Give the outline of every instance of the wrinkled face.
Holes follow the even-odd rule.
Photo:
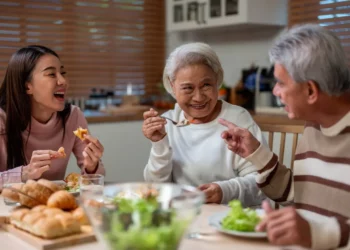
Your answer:
[[[304,118],[307,113],[308,107],[308,100],[309,92],[307,83],[296,83],[292,78],[284,67],[280,64],[275,64],[274,74],[277,82],[273,90],[274,95],[280,98],[281,102],[285,105],[285,109],[288,113],[288,117],[291,119],[299,118]]]
[[[218,88],[216,76],[212,69],[205,65],[201,64],[197,64],[193,65],[190,65],[183,68],[179,69],[175,77],[175,81],[171,83],[174,94],[177,102],[181,108],[185,113],[188,119],[199,119],[203,120],[211,116],[213,113],[218,100]]]
[[[32,104],[32,108],[37,109],[53,112],[60,111],[64,110],[65,100],[65,96],[68,86],[68,81],[66,78],[66,73],[63,66],[58,58],[50,54],[46,54],[39,58],[38,62],[32,72],[32,76],[30,82],[27,83],[27,92],[31,97]]]

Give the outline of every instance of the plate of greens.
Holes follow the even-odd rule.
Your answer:
[[[243,237],[254,238],[266,238],[268,233],[264,232],[256,232],[255,227],[260,221],[265,212],[261,209],[257,209],[243,208],[240,201],[234,200],[229,203],[230,209],[226,211],[216,213],[209,217],[209,225],[213,226],[219,231],[226,234]]]

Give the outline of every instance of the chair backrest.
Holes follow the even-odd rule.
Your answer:
[[[268,132],[268,144],[271,151],[273,150],[273,146],[274,138],[275,133],[280,133],[281,135],[280,143],[279,158],[279,162],[283,164],[285,148],[286,140],[286,134],[291,134],[293,135],[291,158],[291,162],[290,167],[293,171],[294,160],[296,148],[298,140],[298,135],[303,133],[304,129],[304,126],[302,125],[291,124],[287,125],[271,124],[258,124],[262,132]]]

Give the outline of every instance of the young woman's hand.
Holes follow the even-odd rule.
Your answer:
[[[104,151],[104,147],[103,146],[98,139],[88,134],[87,133],[84,137],[84,142],[88,143],[87,144],[82,154],[83,154],[84,160],[83,164],[85,169],[89,172],[95,172],[98,166],[100,158],[102,157]]]
[[[166,134],[165,127],[166,121],[165,119],[158,116],[158,112],[151,108],[149,111],[144,112],[143,116],[144,120],[142,128],[143,133],[145,137],[154,142],[156,142],[162,139]]]
[[[30,163],[22,168],[22,181],[25,181],[29,179],[37,179],[41,177],[43,173],[50,169],[51,164],[51,160],[57,157],[59,153],[57,151],[47,150],[37,150],[32,152]]]

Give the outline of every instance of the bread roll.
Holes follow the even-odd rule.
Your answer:
[[[50,196],[50,197],[47,202],[47,206],[50,207],[58,208],[66,210],[72,210],[78,207],[74,196],[68,192],[64,190],[62,190],[57,192],[56,192]]]
[[[88,225],[90,224],[89,220],[86,215],[85,212],[82,207],[79,207],[73,211],[72,214],[75,219],[80,222],[80,225]]]
[[[80,223],[74,218],[72,214],[68,213],[56,208],[48,208],[44,206],[37,206],[31,210],[27,209],[19,209],[13,212],[10,217],[10,223],[21,229],[38,236],[49,239],[67,235],[81,232],[80,229]]]
[[[10,216],[16,220],[21,221],[23,218],[30,210],[26,208],[21,208],[23,209],[18,209],[11,213],[13,214]]]

